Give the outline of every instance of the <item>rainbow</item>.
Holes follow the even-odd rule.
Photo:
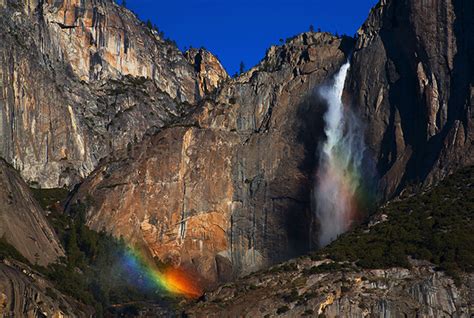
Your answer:
[[[343,104],[342,97],[346,77],[351,64],[347,62],[341,68],[334,78],[331,86],[322,86],[319,92],[321,97],[326,101],[328,108],[324,118],[326,139],[320,148],[319,157],[319,165],[316,177],[315,199],[316,203],[316,215],[319,222],[319,247],[324,247],[350,228],[362,218],[362,210],[367,210],[372,199],[369,190],[371,177],[362,174],[363,168],[370,165],[369,159],[365,157],[365,147],[362,128],[357,116]]]
[[[199,298],[202,294],[202,290],[190,274],[182,269],[169,266],[169,267],[163,270],[158,269],[157,265],[147,257],[138,249],[129,246],[123,254],[123,265],[129,273],[142,278],[146,285],[170,293],[174,295],[183,296],[187,298]]]

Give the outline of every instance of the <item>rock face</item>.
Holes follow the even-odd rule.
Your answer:
[[[186,313],[191,317],[239,317],[243,316],[254,317],[274,316],[285,317],[319,317],[395,317],[471,317],[473,312],[472,303],[474,295],[472,288],[474,281],[474,275],[466,276],[466,283],[457,287],[451,278],[440,272],[435,272],[430,264],[415,264],[412,269],[393,268],[384,270],[372,270],[341,272],[327,272],[316,274],[305,274],[305,270],[323,263],[306,259],[263,273],[259,273],[231,284],[225,285],[206,295],[206,300],[187,309]]]
[[[98,230],[104,227],[111,232],[145,244],[160,259],[193,268],[211,282],[225,280],[234,274],[242,274],[301,253],[311,248],[317,226],[311,211],[311,192],[317,160],[315,155],[318,143],[324,138],[322,118],[325,107],[313,93],[315,88],[331,76],[347,58],[348,52],[354,51],[344,94],[346,100],[356,109],[364,124],[367,144],[376,164],[382,199],[391,198],[412,183],[432,184],[460,167],[474,163],[472,118],[473,74],[473,3],[466,1],[392,1],[380,1],[372,11],[355,44],[348,38],[338,39],[326,34],[305,33],[296,37],[283,46],[270,48],[264,60],[256,67],[238,78],[226,82],[200,103],[199,107],[176,127],[170,128],[152,137],[137,148],[134,157],[125,154],[102,166],[82,186],[75,200],[95,197],[89,208],[89,224]],[[199,91],[209,92],[221,76],[219,64],[196,49],[186,53],[201,78]]]
[[[376,159],[378,172],[382,179],[381,192],[386,198],[398,193],[408,184],[421,182],[428,185],[444,177],[455,170],[474,162],[473,144],[474,66],[474,4],[470,1],[415,1],[383,0],[373,9],[368,19],[360,29],[346,90],[347,99],[352,99],[352,104],[360,109],[360,114],[367,126],[366,139]]]
[[[18,262],[4,260],[0,265],[0,317],[52,317],[56,318],[65,317],[92,317],[93,310],[82,305],[63,295],[57,290],[46,279],[23,264]]]
[[[199,88],[199,94],[203,97],[210,94],[223,84],[223,82],[229,78],[229,77],[225,70],[218,59],[213,55],[209,52],[203,49],[198,49],[192,48],[185,53],[185,56],[190,63],[194,66],[195,70],[198,74]]]
[[[325,33],[303,33],[284,45],[271,47],[260,64],[236,79],[230,79],[216,58],[206,51],[192,49],[184,55],[156,32],[145,27],[132,13],[108,0],[30,1],[26,2],[0,1],[0,154],[21,171],[23,178],[44,187],[72,185],[86,178],[70,203],[86,203],[88,224],[98,230],[104,229],[145,248],[162,261],[185,267],[200,274],[204,284],[213,284],[299,254],[311,248],[317,226],[311,208],[313,176],[318,161],[315,155],[319,143],[324,138],[323,115],[326,106],[314,94],[315,88],[335,73],[353,51],[352,64],[346,84],[345,97],[358,112],[366,128],[366,139],[381,179],[380,190],[384,199],[394,196],[414,181],[429,185],[462,166],[474,163],[472,118],[474,65],[473,38],[474,4],[467,0],[383,0],[373,9],[356,42],[351,38],[338,38]]]
[[[28,187],[15,170],[0,159],[0,236],[13,246],[27,259],[32,263],[44,266],[52,262],[56,261],[58,257],[64,256],[64,252],[54,232],[47,221],[43,211],[33,197]]]
[[[55,187],[75,184],[90,173],[101,159],[114,150],[122,148],[141,139],[145,132],[159,128],[192,109],[191,105],[205,96],[202,87],[210,90],[215,83],[227,77],[224,70],[213,68],[212,79],[207,79],[189,63],[179,50],[171,43],[162,39],[157,31],[148,29],[129,11],[108,0],[104,1],[35,1],[21,2],[5,1],[0,4],[1,21],[0,34],[2,45],[0,49],[0,155],[19,169],[26,181],[38,183],[41,187]],[[209,53],[203,53],[208,61],[212,59]]]
[[[206,283],[226,280],[237,274],[254,270],[308,250],[311,243],[311,181],[315,159],[314,151],[322,132],[321,115],[325,108],[312,98],[312,89],[337,70],[344,61],[351,46],[350,39],[340,39],[324,33],[305,33],[281,47],[273,47],[261,64],[240,77],[222,86],[214,99],[206,99],[198,110],[178,124],[144,140],[140,145],[120,154],[102,165],[81,186],[73,202],[81,201],[88,204],[88,222],[95,230],[104,228],[118,236],[122,235],[137,244],[144,244],[152,253],[163,261],[190,268],[201,274]]]
[[[471,317],[474,313],[474,265],[469,242],[474,240],[472,233],[472,201],[474,197],[474,166],[460,171],[426,192],[397,199],[383,206],[364,224],[345,234],[328,246],[311,254],[250,275],[207,293],[185,311],[192,317],[303,317]],[[449,267],[444,263],[448,258],[450,263]]]

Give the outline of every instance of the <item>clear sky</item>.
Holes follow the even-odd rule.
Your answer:
[[[144,21],[149,19],[170,38],[176,41],[179,47],[183,49],[190,46],[199,47],[203,46],[219,57],[229,74],[233,74],[238,70],[241,60],[248,69],[258,63],[264,56],[266,49],[273,44],[278,44],[280,40],[308,30],[311,24],[317,29],[334,33],[353,35],[366,18],[372,6],[376,4],[378,0],[220,0],[126,0],[127,7],[132,10]]]

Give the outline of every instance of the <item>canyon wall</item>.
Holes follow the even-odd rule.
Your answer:
[[[373,172],[379,183],[378,192],[382,201],[391,198],[412,185],[429,186],[459,168],[473,163],[472,144],[472,5],[468,2],[427,1],[425,5],[415,1],[393,1],[380,2],[371,12],[369,18],[361,28],[356,43],[349,37],[337,38],[324,33],[305,33],[288,40],[286,45],[271,47],[260,64],[239,77],[223,83],[213,95],[201,101],[193,112],[132,150],[102,165],[81,187],[74,201],[95,198],[89,205],[88,214],[89,224],[98,230],[104,227],[111,232],[145,244],[162,261],[184,266],[201,273],[207,282],[221,281],[300,254],[316,246],[314,242],[319,225],[312,211],[311,195],[317,162],[316,149],[324,138],[322,117],[327,106],[315,95],[315,89],[330,78],[352,53],[351,65],[344,94],[346,105],[353,108],[362,121],[368,148],[367,156],[374,158]]]
[[[384,198],[389,198],[398,193],[408,185],[422,184],[426,186],[434,183],[463,166],[472,165],[474,161],[473,150],[474,61],[474,4],[470,1],[440,1],[436,0],[418,1],[383,0],[373,8],[368,18],[359,31],[346,90],[347,99],[358,110],[366,126],[366,140],[377,164],[377,170],[381,179],[380,191]]]
[[[148,28],[129,11],[108,0],[68,1],[4,1],[0,2],[0,62],[0,155],[13,165],[31,185],[45,187],[80,186],[69,204],[86,204],[88,225],[97,230],[105,230],[146,248],[163,262],[186,267],[201,275],[204,283],[214,284],[300,254],[314,248],[319,225],[313,213],[312,191],[318,159],[316,150],[325,137],[323,119],[326,106],[315,93],[315,89],[330,78],[348,58],[353,56],[343,99],[363,120],[369,156],[373,156],[381,200],[391,198],[411,185],[431,185],[460,167],[473,163],[472,149],[473,59],[473,4],[469,1],[421,1],[382,0],[372,11],[355,39],[311,32],[296,36],[283,45],[271,47],[260,64],[238,77],[231,80],[216,57],[202,49],[192,49],[183,54],[157,31]]]
[[[11,260],[2,260],[0,263],[0,316],[5,317],[69,317],[73,318],[78,317],[93,317],[94,309],[81,304],[71,298],[64,295],[56,289],[53,284],[40,274],[36,272],[24,264]]]
[[[316,146],[322,131],[321,115],[325,107],[314,99],[313,89],[336,71],[345,62],[352,43],[350,38],[341,39],[324,33],[304,33],[282,47],[272,47],[265,58],[259,65],[243,75],[224,84],[213,99],[205,99],[194,112],[178,123],[146,139],[140,144],[104,163],[82,184],[72,203],[82,202],[88,206],[88,224],[98,230],[103,228],[117,235],[149,248],[153,255],[165,262],[186,267],[201,274],[205,283],[228,280],[237,274],[245,273],[307,251],[311,247],[313,226],[310,197]]]
[[[88,175],[97,165],[100,159],[112,152],[139,141],[147,131],[154,131],[191,110],[196,102],[215,89],[217,84],[226,79],[227,75],[218,61],[206,52],[207,60],[198,67],[188,61],[172,42],[161,37],[158,31],[148,28],[129,11],[109,1],[4,1],[0,7],[1,20],[0,37],[2,44],[0,51],[0,155],[16,167],[27,181],[48,188],[74,185]],[[209,80],[200,72],[211,59],[213,72]]]

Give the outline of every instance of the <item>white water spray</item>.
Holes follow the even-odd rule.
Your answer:
[[[320,224],[319,235],[319,246],[323,247],[349,229],[357,216],[357,192],[360,186],[360,169],[365,148],[359,122],[355,116],[347,109],[345,109],[342,99],[343,90],[350,63],[346,62],[335,76],[332,85],[322,87],[319,91],[320,96],[326,101],[328,109],[324,117],[326,126],[325,133],[327,138],[319,151],[320,159],[317,175],[317,181],[315,190],[316,214]]]

